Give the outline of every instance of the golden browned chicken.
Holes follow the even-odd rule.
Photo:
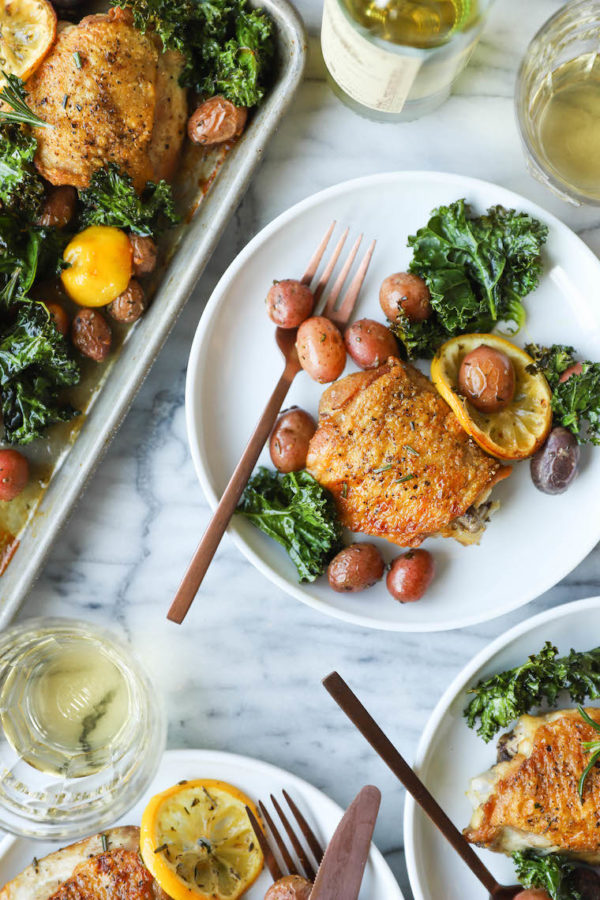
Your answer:
[[[112,161],[131,175],[138,191],[150,180],[170,179],[174,173],[186,129],[187,103],[185,90],[178,83],[183,58],[173,52],[161,53],[157,40],[134,29],[130,10],[113,9],[106,15],[87,16],[79,24],[60,27],[55,46],[27,83],[28,101],[34,112],[54,127],[33,129],[38,145],[35,163],[41,174],[53,184],[86,188],[94,171]]]
[[[508,853],[530,847],[538,850],[567,852],[577,858],[595,864],[600,863],[600,770],[593,767],[585,783],[582,804],[578,792],[578,782],[590,756],[582,748],[582,741],[595,740],[599,735],[584,721],[576,709],[553,712],[540,717],[522,716],[510,734],[502,737],[499,743],[500,762],[488,772],[472,780],[469,793],[475,809],[470,826],[464,831],[468,840],[496,851]],[[596,722],[600,722],[600,709],[587,709],[588,713]]]
[[[107,830],[103,835],[96,835],[59,850],[40,860],[36,860],[19,875],[0,890],[0,900],[169,900],[145,867],[139,855],[139,828],[131,826]]]
[[[334,495],[343,524],[351,530],[385,538],[401,546],[416,547],[428,536],[454,537],[464,543],[476,542],[485,526],[490,505],[486,502],[493,486],[512,471],[485,454],[461,427],[457,419],[426,377],[411,365],[390,358],[386,364],[375,370],[353,374],[334,383],[324,392],[319,409],[319,427],[310,444],[307,462],[308,471]]]

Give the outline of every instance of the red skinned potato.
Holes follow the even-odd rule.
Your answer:
[[[248,113],[246,108],[236,106],[224,97],[218,95],[208,99],[199,105],[188,121],[188,135],[191,141],[197,144],[208,145],[222,143],[237,137],[241,134],[246,124]]]
[[[421,599],[430,585],[435,573],[435,566],[433,558],[428,551],[420,549],[410,550],[393,561],[386,579],[386,585],[389,592],[395,599],[403,603],[415,602]]]
[[[399,357],[398,348],[396,339],[388,327],[376,321],[366,318],[357,321],[347,328],[344,335],[344,339],[347,351],[355,363],[362,369],[370,369],[377,368],[391,356]]]
[[[68,333],[70,326],[70,319],[64,308],[59,303],[46,303],[45,305],[59,332],[64,336]]]
[[[296,875],[288,875],[278,880],[270,887],[265,896],[264,900],[309,900],[313,885],[311,882],[300,876]]]
[[[515,895],[514,900],[551,900],[551,899],[547,892],[541,889],[527,889]]]
[[[305,467],[309,443],[316,430],[316,424],[312,417],[302,409],[296,407],[284,412],[277,421],[271,434],[269,445],[271,460],[278,471],[285,473],[299,471]]]
[[[377,548],[372,543],[356,543],[345,548],[332,559],[328,567],[327,574],[330,586],[337,592],[357,592],[362,591],[372,586],[383,577],[385,566],[384,562]]]
[[[27,460],[20,452],[10,449],[0,450],[0,501],[11,501],[21,493],[28,483],[29,477],[29,465]]]
[[[305,320],[300,326],[297,334],[296,347],[302,368],[316,381],[320,383],[328,383],[336,380],[343,372],[346,361],[346,350],[342,336],[338,328],[326,317],[317,316]]]
[[[286,329],[296,328],[312,314],[314,303],[314,295],[308,286],[295,279],[285,279],[274,283],[269,290],[266,301],[268,314],[272,321],[279,327]]]
[[[393,323],[397,323],[402,313],[409,319],[414,322],[426,320],[431,314],[430,292],[424,280],[418,276],[411,273],[401,272],[388,276],[382,283],[379,296],[381,308],[388,319]]]

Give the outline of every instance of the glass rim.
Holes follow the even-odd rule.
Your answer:
[[[600,15],[600,0],[569,0],[543,23],[528,43],[520,63],[517,74],[514,106],[519,134],[526,157],[527,164],[534,177],[540,176],[545,186],[565,201],[575,205],[600,206],[600,197],[594,198],[579,191],[559,178],[553,169],[543,159],[532,141],[526,110],[525,77],[527,68],[530,62],[532,48],[541,43],[547,34],[564,18],[581,9],[597,4]]]
[[[88,779],[89,802],[80,802],[72,809],[68,808],[56,816],[54,788],[48,787],[47,800],[24,806],[22,801],[11,797],[9,788],[0,799],[0,829],[15,836],[49,840],[75,839],[88,832],[99,831],[120,819],[139,800],[155,775],[166,745],[167,723],[164,699],[149,671],[134,651],[123,639],[108,628],[86,620],[64,617],[47,617],[35,616],[12,625],[0,634],[0,651],[16,638],[39,632],[42,639],[55,633],[103,640],[122,657],[122,663],[139,686],[145,707],[145,752],[140,752],[139,743],[133,740],[123,758],[127,766],[127,770],[117,771],[110,765],[89,776],[66,778],[64,784],[74,788],[84,787]],[[54,780],[49,777],[48,786]]]

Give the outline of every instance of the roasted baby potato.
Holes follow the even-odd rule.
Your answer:
[[[29,465],[27,459],[18,451],[11,449],[0,450],[0,501],[11,501],[17,497],[27,485],[29,478]]]
[[[71,328],[71,336],[74,346],[85,356],[97,362],[101,362],[105,360],[110,351],[112,340],[112,333],[110,327],[103,316],[98,310],[85,308],[79,311],[73,320]]]
[[[320,383],[326,383],[334,381],[342,374],[346,361],[346,351],[343,338],[338,328],[326,317],[316,316],[306,320],[299,326],[296,343],[296,347],[302,368],[316,381]]]
[[[296,328],[313,313],[314,297],[309,287],[298,280],[292,279],[287,279],[280,281],[276,281],[271,287],[267,295],[267,312],[272,321],[279,327],[286,329]]]
[[[128,286],[132,272],[132,249],[128,236],[121,230],[113,227],[93,225],[87,228],[75,236],[66,247],[62,258],[70,265],[61,274],[63,284],[69,296],[79,305],[89,307],[97,307],[106,305],[118,297]]]
[[[391,331],[383,324],[373,320],[365,318],[357,321],[347,328],[344,335],[344,339],[347,351],[355,363],[362,369],[368,369],[377,368],[387,360],[390,356],[399,357],[397,341]]]
[[[221,96],[214,96],[205,101],[194,111],[188,122],[188,136],[192,142],[202,145],[211,145],[225,142],[239,136],[244,129],[247,119],[247,109],[236,106],[228,100]]]
[[[302,470],[305,466],[309,443],[316,430],[316,424],[312,417],[302,409],[295,407],[282,414],[276,423],[271,434],[269,446],[271,459],[274,465],[280,472],[286,473]]]
[[[411,550],[395,559],[391,566],[386,579],[386,585],[391,595],[397,600],[403,603],[415,602],[421,599],[430,585],[435,573],[435,564],[432,556],[427,550],[417,549]]]
[[[565,492],[577,475],[580,452],[579,444],[574,436],[568,429],[558,426],[553,429],[545,443],[536,453],[531,460],[530,467],[532,480],[536,488],[542,492],[549,494],[559,494]]]
[[[404,314],[412,322],[425,321],[431,314],[430,292],[424,280],[418,276],[408,272],[400,272],[388,276],[382,283],[379,296],[381,308],[388,319],[395,325]]]
[[[327,572],[329,584],[337,592],[357,592],[362,591],[372,586],[383,577],[385,567],[383,559],[377,548],[373,544],[364,542],[350,545],[338,553],[330,563]]]

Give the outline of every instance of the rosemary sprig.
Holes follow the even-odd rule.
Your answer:
[[[23,81],[15,75],[2,71],[5,83],[0,93],[0,99],[10,106],[13,111],[0,110],[0,124],[9,123],[24,124],[39,127],[53,127],[40,118],[30,109],[25,100],[26,94]]]
[[[585,751],[591,753],[590,758],[579,779],[578,788],[580,799],[583,800],[583,795],[585,783],[592,769],[600,758],[600,739],[592,741],[582,742],[582,746]],[[586,723],[590,725],[595,731],[600,733],[600,725],[592,719],[586,711],[579,704],[578,709],[579,713]]]

